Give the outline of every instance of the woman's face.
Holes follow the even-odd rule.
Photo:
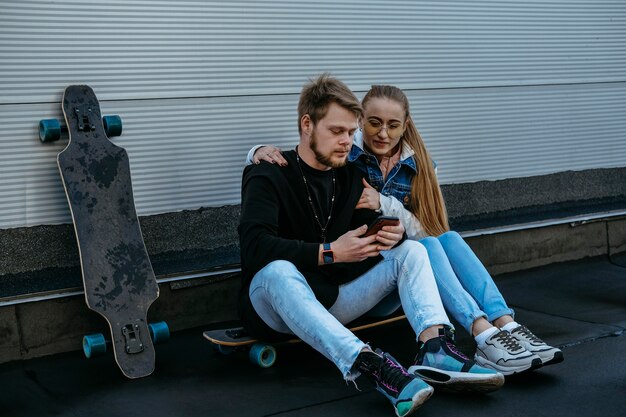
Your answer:
[[[406,127],[405,113],[403,107],[399,102],[386,98],[371,98],[364,108],[364,114],[361,128],[363,133],[363,137],[366,147],[379,159],[385,156],[391,156],[397,151],[397,147],[400,141]]]

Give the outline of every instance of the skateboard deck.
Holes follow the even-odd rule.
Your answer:
[[[152,374],[155,366],[155,353],[147,321],[147,313],[150,306],[158,297],[159,290],[143,239],[134,204],[129,160],[126,150],[112,143],[107,137],[102,121],[99,103],[92,89],[84,85],[73,85],[66,88],[62,104],[69,140],[67,147],[58,154],[57,161],[71,212],[78,245],[87,306],[101,315],[109,324],[115,360],[125,376],[132,379]]]
[[[304,342],[296,337],[281,342],[271,343],[267,343],[255,338],[250,335],[244,327],[233,327],[235,328],[217,329],[203,332],[204,338],[211,342],[217,349],[221,353],[228,354],[237,349],[250,348],[250,360],[254,363],[265,368],[272,366],[276,359],[276,351],[275,346],[282,344],[290,344]],[[380,320],[375,320],[348,328],[353,332],[385,325],[405,319],[405,314],[392,317]]]

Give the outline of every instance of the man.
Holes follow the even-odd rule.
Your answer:
[[[403,226],[386,226],[375,235],[363,237],[368,225],[378,216],[375,211],[355,208],[363,190],[362,175],[357,168],[346,163],[361,112],[359,101],[343,83],[324,74],[303,87],[298,107],[300,141],[295,151],[284,152],[289,165],[283,168],[267,163],[247,167],[244,172],[242,187],[242,210],[239,228],[243,277],[240,310],[245,324],[255,336],[265,339],[294,334],[333,361],[347,380],[352,380],[362,373],[375,382],[378,390],[388,398],[399,416],[409,415],[432,395],[432,387],[408,371],[428,369],[433,377],[429,381],[449,388],[485,391],[499,388],[505,380],[500,373],[479,367],[457,351],[451,333],[451,326],[442,305],[425,249],[420,243],[404,240]],[[395,289],[399,292],[404,311],[419,340],[418,362],[407,370],[388,354],[371,349],[344,326],[367,312]]]

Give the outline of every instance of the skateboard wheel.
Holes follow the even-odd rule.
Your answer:
[[[55,141],[60,139],[61,135],[61,127],[60,122],[56,119],[45,119],[39,121],[39,138],[42,143],[51,142]]]
[[[259,343],[257,343],[252,346],[250,350],[249,357],[252,363],[257,365],[263,368],[269,368],[275,363],[277,354],[276,350],[273,346]]]
[[[83,351],[85,355],[88,359],[94,356],[100,355],[106,353],[106,341],[103,334],[99,333],[95,334],[87,335],[83,337]]]
[[[150,333],[151,338],[154,344],[159,344],[167,342],[170,338],[170,333],[168,325],[165,321],[159,321],[161,322],[151,323],[148,325]]]
[[[112,115],[108,116],[105,116],[102,118],[103,124],[107,137],[112,138],[110,137],[121,136],[122,132],[122,120],[120,116],[116,115]]]

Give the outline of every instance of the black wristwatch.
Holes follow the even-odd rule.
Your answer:
[[[331,248],[331,244],[329,243],[323,243],[323,248],[322,252],[323,260],[324,264],[330,264],[334,263],[334,254]]]

